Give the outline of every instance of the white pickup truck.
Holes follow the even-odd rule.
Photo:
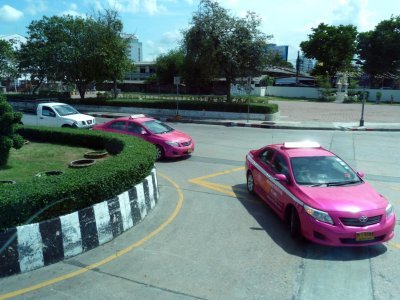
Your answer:
[[[64,127],[87,128],[92,128],[95,124],[95,118],[89,115],[79,113],[76,109],[71,106],[67,104],[54,102],[50,102],[48,103],[43,103],[37,104],[36,114],[32,114],[24,112],[21,122],[26,125],[33,125],[53,127]]]

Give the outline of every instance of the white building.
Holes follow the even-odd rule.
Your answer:
[[[128,39],[129,41],[129,55],[130,59],[134,62],[140,62],[143,60],[142,45],[142,44],[134,34],[122,34],[122,37]]]

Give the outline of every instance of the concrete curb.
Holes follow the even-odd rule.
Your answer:
[[[26,272],[52,264],[88,251],[112,240],[137,224],[154,208],[159,199],[159,193],[155,167],[149,176],[140,183],[112,199],[107,200],[76,212],[46,221],[12,228],[0,233],[0,277]]]

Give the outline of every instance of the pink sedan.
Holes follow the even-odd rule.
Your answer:
[[[395,217],[393,206],[369,184],[362,179],[363,174],[355,171],[339,157],[314,142],[294,142],[281,144],[269,145],[257,150],[251,150],[246,157],[246,164],[247,188],[249,192],[255,193],[273,209],[281,219],[289,224],[290,232],[293,237],[303,236],[307,239],[320,244],[335,246],[353,246],[378,244],[392,239],[394,235]]]
[[[141,138],[155,145],[157,150],[156,155],[157,160],[167,157],[171,158],[185,156],[191,154],[194,150],[195,145],[193,139],[188,135],[172,128],[166,124],[155,119],[141,115],[130,115],[132,116],[116,118],[106,123],[95,125],[92,130],[100,130],[110,132],[126,134]]]

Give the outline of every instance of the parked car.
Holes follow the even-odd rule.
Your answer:
[[[35,110],[31,111],[25,110],[22,118],[21,123],[25,125],[32,125],[52,127],[64,127],[87,128],[91,128],[95,123],[95,118],[89,115],[79,113],[76,109],[69,105],[64,103],[55,102],[51,102],[47,103],[43,102],[35,105]]]
[[[157,160],[167,157],[169,158],[186,156],[191,154],[194,150],[195,146],[194,140],[188,135],[180,131],[174,129],[168,125],[156,119],[140,114],[117,118],[105,123],[94,126],[92,130],[98,130],[126,134],[141,138],[155,145],[157,151],[156,156]]]
[[[252,150],[247,154],[245,165],[248,191],[256,194],[272,208],[280,218],[289,224],[290,232],[293,237],[303,236],[307,239],[320,244],[335,246],[349,246],[368,245],[386,242],[394,237],[395,215],[393,206],[369,184],[364,180],[362,172],[356,172],[345,162],[333,153],[325,149],[315,142],[288,142],[281,144],[268,145],[257,150]]]

